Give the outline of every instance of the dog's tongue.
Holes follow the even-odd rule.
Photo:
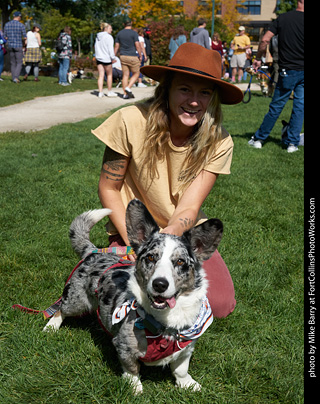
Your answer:
[[[176,303],[176,301],[175,297],[170,297],[172,298],[166,299],[166,301],[171,309],[175,307]]]

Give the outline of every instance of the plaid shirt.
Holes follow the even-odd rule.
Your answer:
[[[16,20],[12,20],[5,24],[4,31],[4,37],[7,38],[7,44],[9,48],[22,48],[23,46],[22,38],[26,39],[26,30],[24,24],[23,24]]]

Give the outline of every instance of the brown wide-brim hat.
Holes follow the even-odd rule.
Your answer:
[[[177,50],[167,66],[153,65],[143,66],[140,70],[142,74],[157,81],[160,81],[168,71],[184,73],[206,79],[214,83],[218,86],[220,95],[221,103],[226,104],[236,104],[242,101],[243,97],[242,91],[234,85],[225,81],[221,80],[222,68],[222,63],[220,54],[216,51],[207,49],[200,45],[188,42],[179,46]]]

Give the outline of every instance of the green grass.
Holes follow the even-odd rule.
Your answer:
[[[262,150],[248,148],[247,142],[261,122],[270,101],[256,94],[248,105],[224,106],[225,127],[232,134],[235,145],[231,176],[221,176],[203,206],[209,217],[218,217],[224,222],[225,232],[219,249],[231,273],[235,287],[237,304],[234,312],[225,319],[217,319],[197,344],[190,366],[190,374],[204,387],[200,394],[176,389],[169,369],[142,367],[143,397],[135,398],[127,384],[121,379],[121,369],[111,344],[94,319],[70,320],[55,334],[41,332],[45,322],[41,316],[12,311],[11,306],[16,303],[43,310],[59,297],[65,281],[77,260],[68,240],[68,228],[74,217],[85,210],[101,207],[96,191],[104,146],[89,132],[102,122],[103,118],[89,119],[76,124],[63,124],[41,132],[0,134],[0,217],[1,223],[0,246],[0,305],[0,402],[8,404],[43,403],[111,403],[203,403],[234,404],[303,403],[303,172],[304,150],[289,155],[279,144],[281,125],[279,120]],[[103,221],[92,230],[92,239],[99,247],[107,244]],[[282,115],[282,119],[289,119],[291,107],[288,103]]]
[[[11,80],[11,76],[6,76],[2,75],[3,80],[0,84],[0,89],[1,93],[6,95],[0,97],[0,108],[33,99],[37,97],[49,96],[78,91],[97,89],[97,79],[74,79],[71,85],[66,87],[58,85],[58,77],[53,77],[39,76],[39,82],[34,82],[34,77],[30,76],[27,81],[22,81],[18,84],[13,83]]]

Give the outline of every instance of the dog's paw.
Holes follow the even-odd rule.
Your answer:
[[[188,374],[187,377],[179,380],[176,380],[176,387],[187,389],[189,389],[189,388],[194,391],[201,391],[202,386],[198,383]]]
[[[122,377],[130,383],[133,389],[134,396],[142,393],[143,391],[143,387],[141,382],[138,376],[133,375],[129,373],[125,372],[126,373],[123,373]]]

